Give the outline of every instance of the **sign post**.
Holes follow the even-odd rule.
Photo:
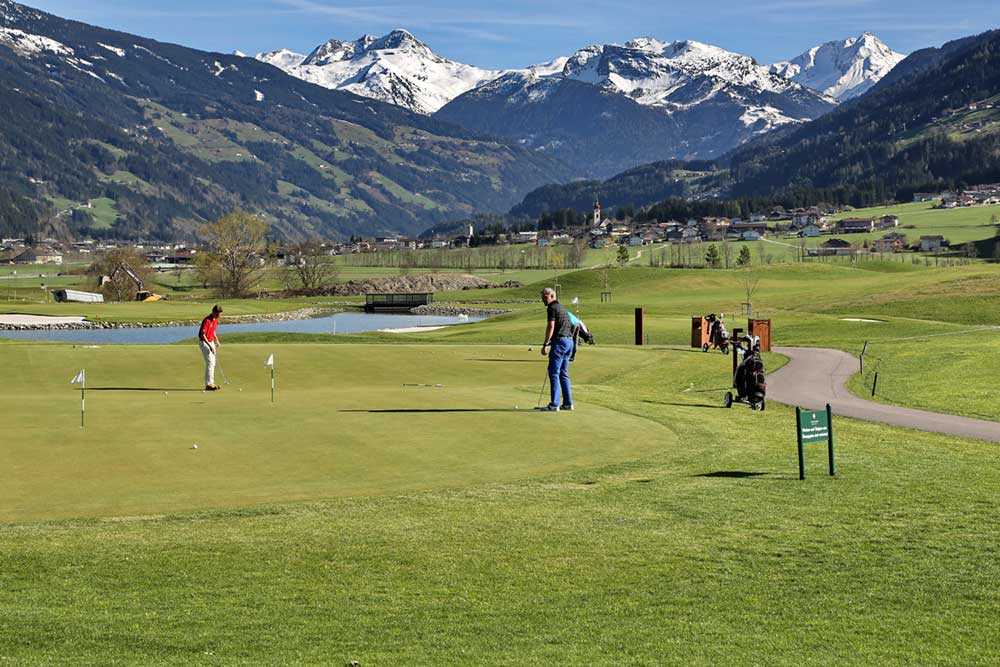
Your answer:
[[[827,404],[825,411],[802,411],[800,407],[796,409],[798,450],[799,480],[805,480],[805,470],[804,449],[803,445],[827,440],[828,449],[829,475],[835,476],[834,445],[831,405]]]

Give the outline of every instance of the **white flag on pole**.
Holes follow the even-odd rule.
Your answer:
[[[85,383],[85,369],[83,369],[71,380],[71,384]]]
[[[273,353],[269,355],[269,356],[265,363],[265,367],[272,367],[273,369],[274,363],[274,355]]]

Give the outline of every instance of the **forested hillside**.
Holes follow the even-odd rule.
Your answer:
[[[387,104],[303,82],[255,59],[208,53],[64,20],[20,5],[0,0],[0,234],[40,231],[113,236],[171,238],[188,235],[194,227],[237,205],[265,214],[278,236],[290,238],[383,233],[416,233],[434,223],[482,211],[504,211],[536,186],[569,176],[565,168],[548,157]]]

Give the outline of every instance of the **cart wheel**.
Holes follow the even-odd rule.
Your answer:
[[[721,348],[723,354],[728,356],[729,354],[729,350],[728,346],[725,346]]]
[[[703,344],[702,349],[703,352],[708,352],[709,348],[709,344],[705,343],[707,344]]]
[[[731,408],[733,403],[733,396],[731,392],[726,392],[724,399],[724,408]]]

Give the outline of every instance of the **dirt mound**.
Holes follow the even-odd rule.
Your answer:
[[[468,274],[434,273],[391,276],[371,279],[353,280],[335,286],[332,291],[333,296],[354,296],[372,293],[418,293],[490,288],[498,287],[494,282]]]

